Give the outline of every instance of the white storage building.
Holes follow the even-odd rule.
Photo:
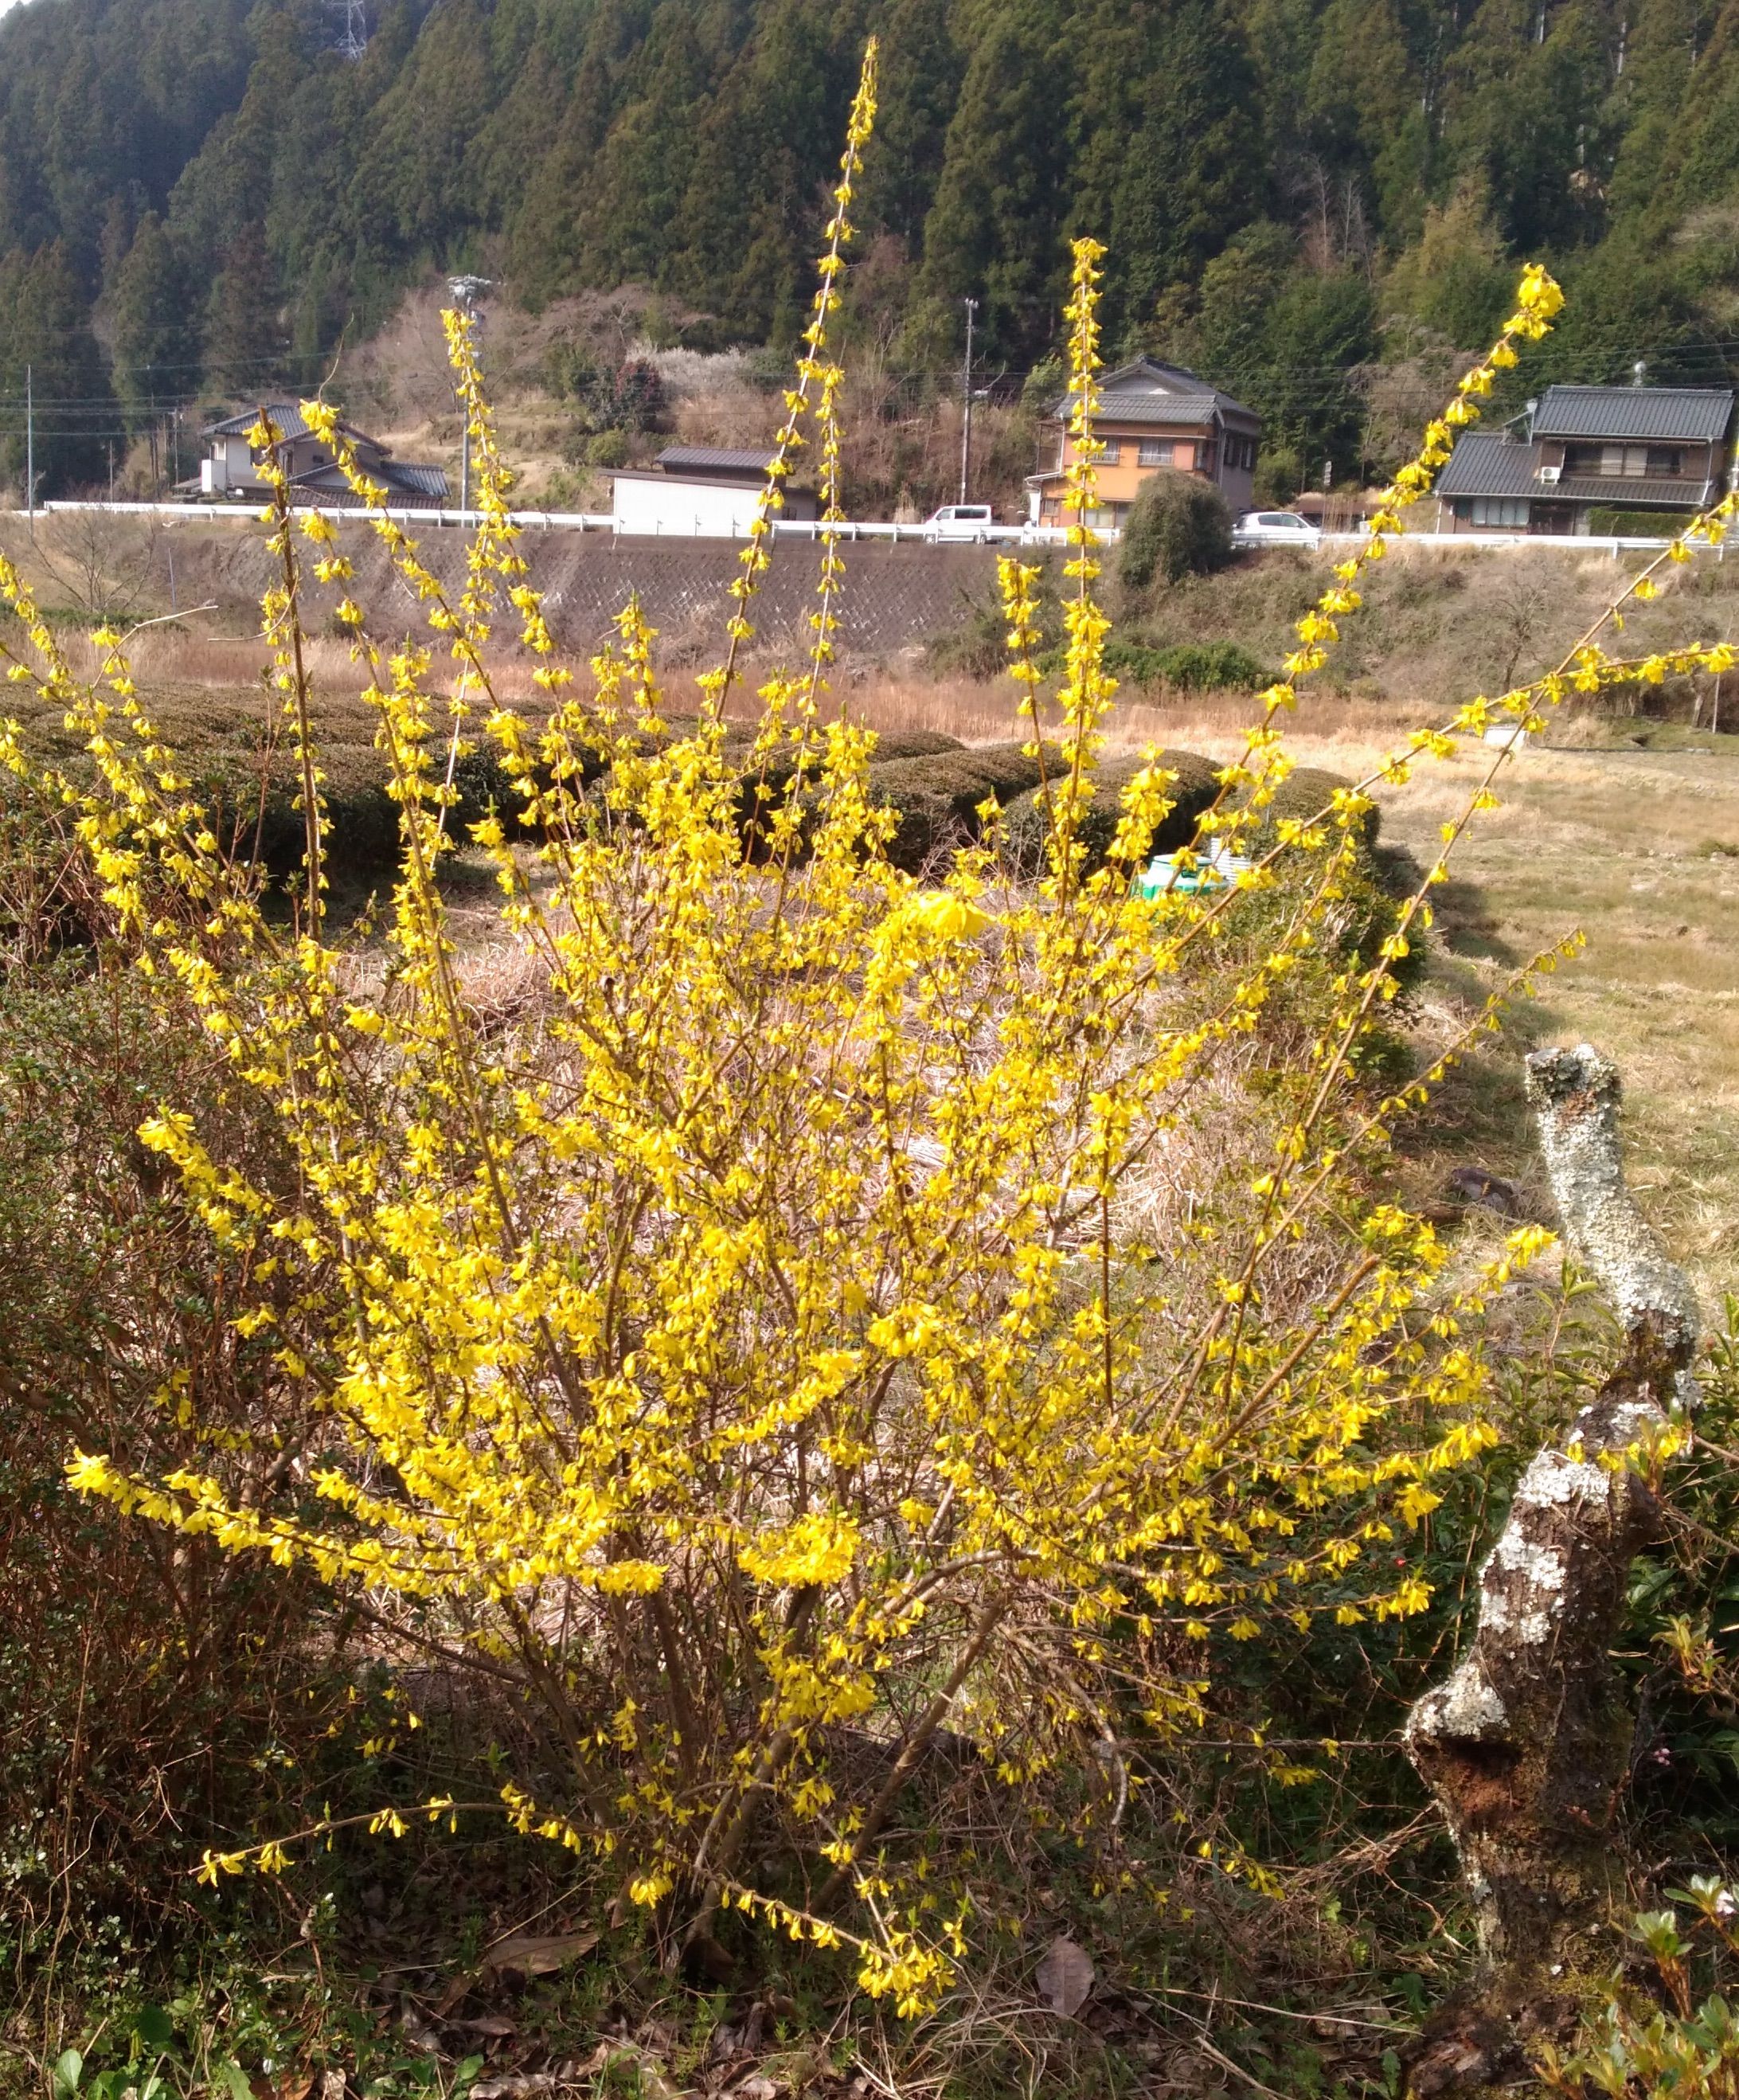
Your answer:
[[[652,470],[617,470],[613,475],[612,510],[619,532],[668,537],[744,537],[748,534],[773,452],[673,446],[662,452]],[[779,518],[808,520],[818,516],[816,500],[810,492],[791,489],[788,483]]]

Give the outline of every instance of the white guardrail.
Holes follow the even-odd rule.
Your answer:
[[[910,545],[992,544],[1066,545],[1066,528],[1031,525],[995,525],[939,535],[920,524],[850,521],[836,528],[846,541],[881,540]],[[152,515],[186,523],[214,518],[261,520],[263,507],[258,503],[101,501],[55,499],[38,505],[38,513]],[[519,510],[509,514],[512,523],[523,530],[562,530],[606,533],[618,538],[690,542],[697,540],[739,540],[746,535],[679,530],[623,532],[614,514]],[[369,514],[360,506],[291,505],[293,515],[316,510],[336,523],[365,522],[369,516],[384,516],[396,523],[467,529],[481,522],[482,514],[474,510],[395,508]],[[779,520],[772,523],[775,536],[815,543],[826,528],[819,521]],[[1121,535],[1112,529],[1099,534],[1102,540],[1115,541]]]
[[[920,524],[851,521],[836,528],[846,542],[884,540],[896,545],[1009,545],[1035,548],[1066,545],[1066,527],[1023,524],[995,525],[940,534]],[[1624,551],[1657,552],[1671,543],[1664,538],[1481,532],[1415,532],[1398,536],[1403,543],[1436,547],[1503,549],[1545,548],[1609,554],[1615,561]],[[87,513],[155,516],[186,523],[216,518],[260,521],[259,504],[52,501],[38,506],[46,514]],[[607,533],[616,539],[689,542],[702,539],[735,539],[743,536],[678,531],[624,533],[613,514],[523,510],[510,513],[511,522],[523,531],[559,530]],[[355,506],[292,505],[294,514],[316,510],[334,523],[364,522],[369,515],[384,515],[397,523],[467,529],[482,521],[480,512],[395,508],[370,514]],[[817,542],[825,528],[819,521],[775,520],[775,538]],[[1321,545],[1356,545],[1368,536],[1360,530],[1322,532]],[[1102,544],[1115,544],[1122,536],[1116,528],[1106,528],[1097,534]],[[1274,545],[1269,541],[1239,550],[1261,553]],[[1718,562],[1724,559],[1725,545],[1712,549]]]

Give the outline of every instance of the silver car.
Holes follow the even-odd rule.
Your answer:
[[[1299,513],[1282,511],[1260,511],[1245,514],[1238,518],[1233,530],[1233,543],[1237,547],[1289,546],[1303,549],[1313,549],[1320,545],[1321,528]]]

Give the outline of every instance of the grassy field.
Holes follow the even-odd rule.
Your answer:
[[[1634,1180],[1649,1208],[1718,1312],[1721,1293],[1739,1288],[1739,737],[1698,739],[1699,748],[1527,751],[1517,757],[1502,790],[1503,804],[1467,840],[1444,913],[1428,1002],[1453,1010],[1491,989],[1519,964],[1573,928],[1582,932],[1585,948],[1516,1011],[1503,1047],[1484,1053],[1446,1104],[1485,1165],[1515,1164],[1517,1136],[1525,1158],[1529,1140],[1512,1123],[1514,1057],[1532,1041],[1591,1041],[1617,1061],[1626,1079]],[[1465,791],[1477,761],[1471,757],[1391,800],[1389,836],[1428,852],[1458,790]]]
[[[1479,818],[1455,853],[1454,880],[1441,891],[1428,976],[1411,1031],[1422,1052],[1443,1043],[1530,958],[1573,931],[1584,935],[1582,951],[1512,1009],[1501,1036],[1487,1041],[1446,1083],[1437,1105],[1407,1142],[1410,1193],[1425,1202],[1450,1167],[1472,1164],[1516,1180],[1532,1202],[1540,1198],[1531,1134],[1521,1094],[1521,1058],[1534,1043],[1590,1041],[1618,1061],[1625,1077],[1633,1177],[1650,1211],[1719,1314],[1722,1293],[1739,1289],[1739,739],[1626,721],[1564,726],[1565,739],[1519,752],[1498,775],[1499,808]],[[1448,764],[1423,768],[1406,787],[1382,789],[1384,841],[1424,861],[1437,849],[1440,824],[1459,814],[1492,754],[1470,744]],[[1294,739],[1297,758],[1354,775],[1370,767],[1394,732],[1376,711],[1342,707]],[[1175,722],[1172,741],[1227,757],[1236,745],[1217,709]]]

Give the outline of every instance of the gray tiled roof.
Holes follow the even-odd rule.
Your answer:
[[[1461,437],[1438,480],[1436,492],[1441,496],[1538,496],[1543,492],[1534,478],[1539,458],[1534,448],[1491,435],[1472,435]]]
[[[738,449],[695,447],[670,447],[659,453],[657,464],[660,469],[670,474],[765,474],[774,456],[774,449]]]
[[[298,404],[275,400],[261,404],[286,442],[311,434]],[[259,408],[255,406],[205,427],[205,437],[245,436],[258,419]],[[370,438],[341,417],[337,427],[356,445],[377,452],[383,449],[377,440]]]
[[[448,494],[449,486],[446,470],[437,465],[389,461],[372,470],[390,485],[400,484],[417,493],[444,501]]]
[[[287,440],[307,434],[308,427],[294,403],[270,402],[262,404],[271,421],[275,424]],[[206,426],[204,435],[209,436],[246,435],[258,419],[259,408],[254,408]]]
[[[1688,512],[1701,510],[1714,499],[1717,489],[1708,481],[1667,478],[1566,475],[1551,489],[1541,489],[1538,493],[1608,506],[1632,505],[1656,508],[1681,508]]]
[[[449,492],[446,471],[439,466],[386,461],[365,463],[365,471],[387,488],[391,497],[402,497],[417,505],[444,504]],[[293,479],[293,488],[346,504],[351,499],[349,484],[338,465],[330,464],[311,470]]]
[[[1101,421],[1183,427],[1206,424],[1217,411],[1221,416],[1244,421],[1254,430],[1260,421],[1256,412],[1188,369],[1143,358],[1105,374],[1100,382]],[[1067,415],[1070,398],[1066,396],[1053,404],[1050,413],[1054,419]]]
[[[1734,395],[1731,390],[1689,389],[1642,386],[1589,386],[1559,385],[1547,388],[1535,413],[1532,427],[1534,438],[1659,440],[1712,443],[1723,438],[1732,417]]]
[[[1446,498],[1478,496],[1568,501],[1604,505],[1701,509],[1715,493],[1709,482],[1679,479],[1581,474],[1565,475],[1550,485],[1538,480],[1540,448],[1488,434],[1462,437],[1437,484],[1437,495]]]

